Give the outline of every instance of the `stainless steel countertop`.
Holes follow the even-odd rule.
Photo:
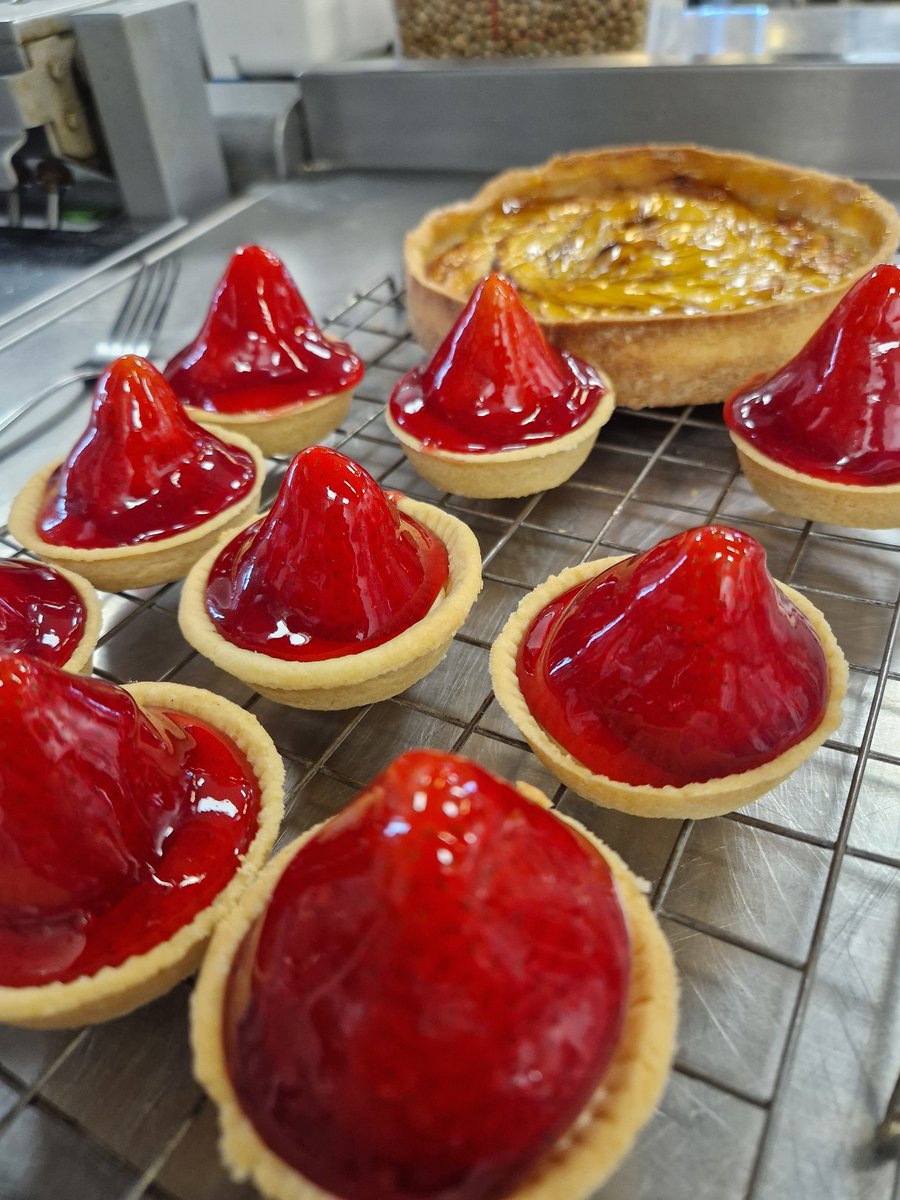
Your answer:
[[[682,1010],[677,1065],[659,1110],[616,1176],[596,1196],[610,1200],[897,1200],[898,1161],[876,1152],[872,1140],[900,1068],[900,1014],[897,1007],[900,932],[900,652],[884,658],[898,603],[900,552],[896,532],[839,530],[772,513],[744,482],[717,409],[617,414],[573,482],[532,500],[481,502],[439,496],[411,472],[383,422],[380,409],[399,372],[417,360],[398,291],[401,234],[428,208],[471,193],[478,176],[353,173],[313,176],[254,195],[149,253],[179,253],[184,267],[156,355],[162,360],[194,334],[228,254],[239,242],[260,241],[282,254],[317,314],[331,314],[330,330],[350,340],[371,364],[347,423],[333,440],[388,484],[451,508],[474,527],[486,558],[486,588],[443,665],[397,700],[345,713],[307,714],[260,699],[189,651],[174,622],[179,585],[103,597],[104,635],[95,666],[110,679],[163,677],[210,687],[251,706],[287,756],[289,835],[335,811],[392,756],[412,744],[455,746],[509,777],[534,782],[606,840],[650,881],[682,974]],[[524,591],[552,572],[592,554],[645,548],[663,536],[714,517],[743,527],[764,542],[773,572],[802,590],[826,613],[852,664],[850,693],[841,730],[793,778],[740,814],[704,822],[645,821],[605,812],[558,788],[492,700],[486,662],[489,644]],[[113,1024],[81,1032],[35,1033],[0,1027],[0,1196],[5,1200],[234,1200],[255,1194],[226,1180],[216,1160],[214,1115],[190,1077],[185,1022],[188,984],[156,1003]],[[137,264],[128,261],[5,326],[0,339],[0,411],[35,393],[81,358],[112,320]],[[55,398],[51,423],[0,464],[0,528],[14,493],[33,469],[66,450],[83,425],[88,397],[74,389]],[[285,464],[273,463],[269,493]],[[0,555],[16,551],[4,532]]]

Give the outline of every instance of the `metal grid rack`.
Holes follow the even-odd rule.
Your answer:
[[[484,553],[484,590],[442,665],[399,698],[348,712],[306,714],[262,699],[188,649],[175,624],[179,585],[106,596],[95,673],[112,680],[161,678],[209,687],[252,710],[272,735],[287,763],[287,812],[282,841],[335,812],[399,751],[421,743],[463,751],[505,776],[534,782],[620,852],[651,883],[653,903],[674,946],[682,981],[680,1047],[673,1076],[659,1110],[621,1170],[596,1196],[605,1200],[765,1200],[898,1197],[898,1164],[875,1143],[900,1061],[896,1010],[900,917],[900,650],[895,649],[900,612],[900,548],[895,535],[814,525],[771,512],[746,486],[717,408],[616,413],[585,466],[564,487],[525,500],[475,501],[439,494],[413,473],[382,419],[383,405],[398,375],[421,357],[407,330],[401,290],[387,277],[332,318],[329,330],[354,344],[369,366],[346,423],[329,441],[364,464],[382,484],[446,507],[471,523]],[[743,812],[706,822],[645,821],[598,809],[558,786],[529,751],[492,697],[487,664],[489,645],[522,595],[549,574],[594,556],[642,549],[681,529],[716,519],[745,529],[765,544],[773,574],[809,595],[826,614],[853,667],[842,729],[794,777]],[[31,1033],[0,1027],[0,1197],[4,1200],[238,1200],[256,1193],[228,1182],[217,1162],[214,1113],[191,1078],[186,1032],[187,983],[152,1005],[109,1025],[75,1032]],[[263,498],[272,499],[287,462],[273,458]],[[3,528],[0,555],[21,552]]]

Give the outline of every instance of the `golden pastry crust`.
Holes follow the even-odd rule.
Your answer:
[[[205,597],[208,574],[226,539],[207,553],[191,571],[183,587],[178,617],[182,634],[191,645],[220,668],[252,686],[263,695],[289,706],[319,710],[343,709],[379,701],[396,695],[431,671],[444,656],[457,629],[462,625],[482,586],[480,549],[473,533],[463,522],[432,506],[401,497],[397,507],[436,534],[448,548],[449,578],[443,595],[424,618],[383,645],[351,655],[315,662],[291,662],[232,645],[220,634],[206,612]]]
[[[509,1195],[506,1200],[579,1200],[591,1194],[613,1171],[654,1109],[665,1084],[673,1055],[677,1014],[677,983],[672,954],[636,878],[618,855],[572,818],[556,814],[604,856],[614,876],[630,932],[632,963],[628,1003],[620,1041],[598,1090],[568,1132]],[[322,827],[318,826],[302,835],[280,852],[215,932],[192,999],[191,1033],[196,1077],[218,1106],[223,1160],[236,1181],[251,1180],[269,1200],[338,1200],[290,1168],[264,1143],[240,1107],[226,1067],[222,1022],[223,1000],[233,957],[249,927],[264,909],[280,877],[298,850]],[[549,801],[536,789],[519,784],[519,790],[529,799],[549,808]]]
[[[591,771],[549,735],[533,716],[519,688],[516,666],[518,647],[537,614],[557,597],[595,577],[628,556],[616,556],[572,567],[552,577],[523,598],[491,649],[490,666],[496,698],[541,761],[561,781],[580,796],[608,808],[640,816],[696,819],[726,814],[764,795],[798,768],[841,724],[841,706],[848,684],[848,665],[824,616],[801,594],[779,581],[775,583],[811,623],[824,649],[830,683],[827,707],[817,728],[800,742],[767,763],[753,769],[700,783],[660,787],[622,783]]]
[[[98,973],[67,982],[17,988],[0,986],[0,1022],[36,1029],[63,1028],[106,1021],[125,1014],[167,992],[197,968],[214,927],[233,906],[264,865],[275,842],[283,814],[284,765],[271,740],[255,718],[235,704],[205,690],[171,683],[135,683],[125,687],[140,705],[164,708],[196,716],[228,735],[246,755],[256,775],[261,794],[257,832],[238,870],[214,902],[168,939],[144,954],[133,956],[118,966],[102,968]]]
[[[53,545],[42,538],[37,528],[37,522],[43,503],[49,478],[62,460],[53,463],[36,473],[25,485],[13,501],[8,520],[9,531],[25,548],[57,567],[68,567],[88,580],[98,589],[111,591],[163,584],[182,578],[201,555],[218,540],[223,532],[235,529],[257,510],[265,473],[265,465],[258,447],[246,437],[207,423],[206,428],[224,441],[249,453],[254,461],[256,480],[250,493],[239,502],[230,506],[195,528],[169,537],[135,546],[89,549]]]
[[[603,375],[603,381],[608,390],[586,422],[575,430],[547,442],[523,448],[493,453],[461,453],[423,446],[422,442],[398,426],[391,415],[389,408],[385,410],[386,423],[417,473],[438,489],[471,498],[512,498],[530,495],[559,486],[571,477],[585,462],[601,429],[609,420],[615,408],[615,397],[610,381]]]
[[[770,376],[798,352],[852,284],[879,262],[892,259],[900,239],[900,218],[891,204],[870,189],[853,181],[744,154],[717,152],[694,146],[645,145],[608,148],[556,157],[540,167],[507,171],[490,181],[469,201],[431,212],[406,238],[404,250],[408,287],[407,303],[412,331],[429,354],[451,328],[468,298],[430,280],[427,268],[434,258],[466,233],[478,216],[507,196],[546,199],[574,194],[597,195],[619,188],[651,188],[679,174],[725,188],[741,202],[846,228],[861,237],[865,248],[859,261],[837,287],[801,298],[703,316],[620,314],[581,320],[538,320],[550,342],[605,370],[614,381],[619,406],[638,408],[721,402],[754,375]]]
[[[85,622],[82,636],[69,658],[61,667],[71,673],[90,674],[93,654],[100,633],[101,615],[99,600],[94,589],[88,581],[73,572],[55,565],[54,569],[70,583],[77,593],[84,607],[85,615]]]
[[[814,521],[855,528],[879,529],[900,527],[900,484],[873,486],[854,485],[819,479],[797,471],[767,456],[749,441],[733,431],[729,431],[744,473],[754,490],[775,510]]]
[[[188,405],[184,406],[189,418],[208,428],[227,431],[229,436],[236,432],[250,439],[265,455],[292,454],[319,441],[337,428],[345,419],[350,409],[353,393],[353,388],[341,392],[273,409],[239,413],[212,412]]]

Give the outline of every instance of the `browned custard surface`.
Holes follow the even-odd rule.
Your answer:
[[[553,321],[594,318],[607,315],[694,315],[734,311],[826,291],[848,277],[867,251],[858,236],[835,225],[823,226],[799,217],[748,206],[724,188],[678,177],[650,189],[622,189],[599,196],[572,196],[527,200],[509,198],[478,216],[464,238],[443,251],[427,266],[428,279],[460,296],[468,295],[482,277],[497,269],[513,280],[529,308],[538,318]]]

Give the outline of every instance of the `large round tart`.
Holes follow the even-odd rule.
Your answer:
[[[606,371],[613,381],[619,405],[635,408],[721,402],[753,375],[772,373],[795,354],[855,280],[878,262],[893,257],[900,235],[900,221],[892,205],[869,188],[848,180],[747,155],[683,146],[631,146],[594,150],[555,158],[538,167],[508,171],[488,182],[472,200],[432,212],[406,237],[405,248],[410,325],[429,354],[454,323],[471,290],[470,278],[496,268],[511,277],[552,343]],[[548,297],[533,277],[545,273],[539,239],[548,237],[555,280],[571,261],[589,263],[624,255],[645,236],[672,195],[673,203],[708,207],[710,217],[698,216],[687,255],[680,256],[678,220],[668,221],[673,236],[656,258],[651,244],[636,275],[631,267],[605,305],[595,291],[568,290],[578,301],[559,303],[559,294]],[[614,228],[578,226],[593,204],[616,206],[621,200],[632,205]],[[743,295],[734,283],[765,254],[771,256],[765,272]],[[727,261],[717,256],[718,230],[723,227],[736,252]],[[705,295],[694,286],[702,269],[708,284]],[[562,223],[559,237],[545,233],[554,220]],[[498,239],[482,230],[499,219]],[[574,224],[565,214],[567,204],[576,206]]]

